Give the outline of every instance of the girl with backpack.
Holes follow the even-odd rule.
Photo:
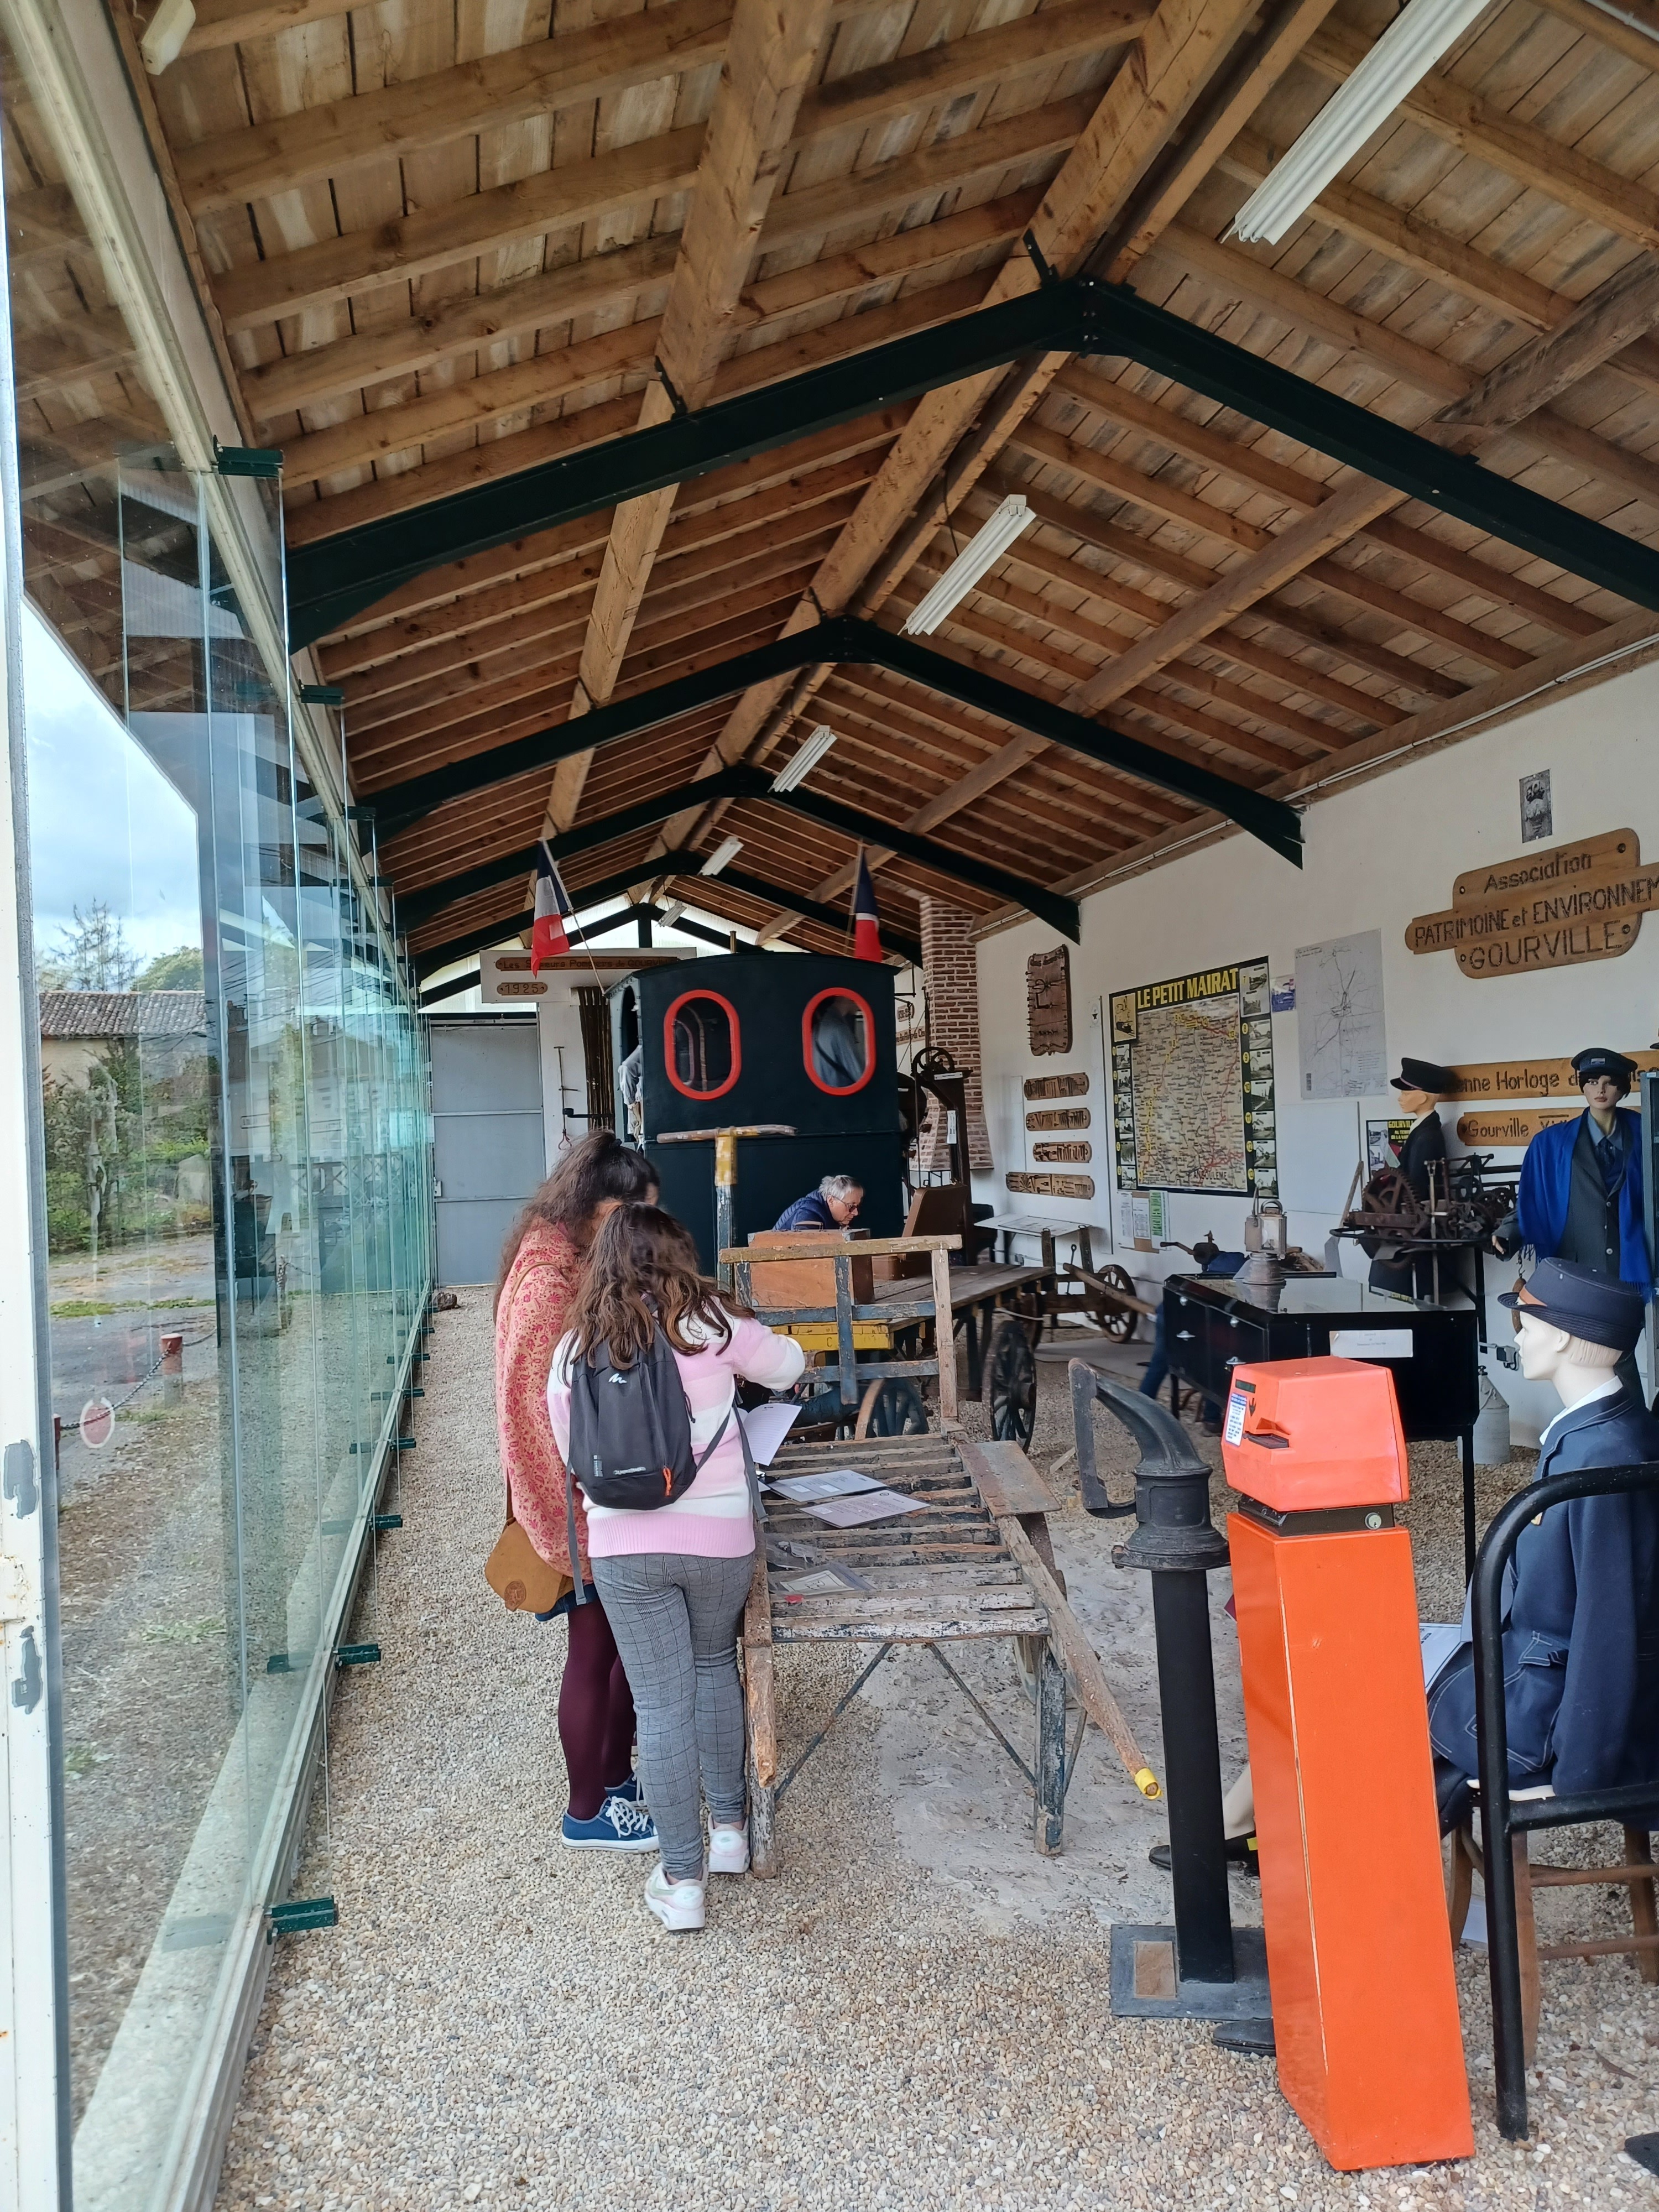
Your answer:
[[[570,1788],[561,1836],[571,1848],[643,1851],[656,1849],[656,1833],[631,1769],[635,1714],[628,1682],[602,1602],[577,1605],[574,1577],[580,1573],[585,1595],[593,1592],[585,1521],[578,1503],[574,1548],[567,1525],[566,1470],[549,1420],[546,1387],[555,1346],[568,1328],[585,1255],[599,1226],[619,1205],[656,1195],[655,1176],[646,1156],[599,1129],[573,1146],[521,1212],[506,1241],[495,1304],[495,1369],[499,1446],[511,1510],[538,1554],[571,1580],[571,1586],[542,1619],[568,1618],[568,1641],[556,1715]]]
[[[598,1232],[547,1386],[553,1434],[586,1498],[592,1571],[635,1697],[641,1777],[660,1841],[661,1860],[646,1883],[645,1904],[669,1929],[702,1929],[707,1874],[742,1875],[749,1865],[744,1797],[744,1711],[736,1660],[736,1635],[752,1578],[756,1545],[753,1474],[736,1414],[738,1378],[777,1390],[793,1383],[805,1364],[799,1345],[772,1332],[700,1273],[695,1243],[682,1224],[653,1205],[627,1204],[612,1212]],[[708,1805],[710,1832],[706,1854],[699,1795]]]

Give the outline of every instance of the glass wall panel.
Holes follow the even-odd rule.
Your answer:
[[[25,541],[24,680],[42,1055],[62,1602],[66,1887],[76,2202],[82,2212],[141,2212],[166,2197],[213,2067],[240,2064],[227,2033],[281,1870],[430,1273],[430,1127],[422,1034],[370,884],[374,866],[302,771],[289,722],[286,668],[266,665],[215,535],[210,482],[181,468],[74,195],[75,162],[56,152],[9,50],[0,47]]]

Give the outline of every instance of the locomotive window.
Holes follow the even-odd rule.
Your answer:
[[[874,1033],[872,1010],[861,996],[845,988],[833,988],[818,993],[809,1002],[803,1014],[803,1055],[807,1073],[817,1087],[833,1095],[848,1096],[867,1085],[874,1069]]]
[[[722,1097],[734,1086],[741,1072],[741,1041],[737,1012],[725,998],[709,990],[685,992],[671,1004],[664,1017],[665,1059],[670,1082],[683,1096],[701,1100]]]

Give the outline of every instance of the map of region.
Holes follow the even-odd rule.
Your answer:
[[[1277,1139],[1268,961],[1260,957],[1114,993],[1110,1000],[1112,1115],[1119,1189],[1131,1191],[1184,1190],[1266,1197],[1277,1194]]]
[[[1240,1046],[1239,1000],[1236,995],[1141,1012],[1133,1054],[1135,1155],[1138,1180],[1146,1188],[1243,1191],[1248,1187],[1243,1079]]]
[[[1384,1091],[1388,1075],[1384,1021],[1382,965],[1380,932],[1373,931],[1298,949],[1296,955],[1296,996],[1303,1097],[1309,1098],[1372,1097]]]

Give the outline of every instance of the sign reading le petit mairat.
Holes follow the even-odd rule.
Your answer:
[[[1626,828],[1467,872],[1456,879],[1450,908],[1414,918],[1405,931],[1407,948],[1419,954],[1452,950],[1462,973],[1475,979],[1619,957],[1635,943],[1644,914],[1659,902],[1659,867],[1642,864],[1637,833]]]

